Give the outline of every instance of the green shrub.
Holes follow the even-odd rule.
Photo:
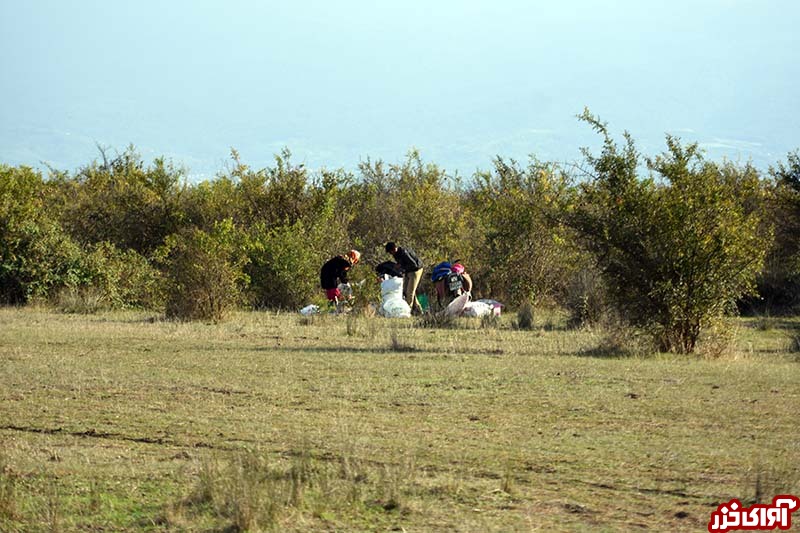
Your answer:
[[[53,302],[57,309],[65,313],[84,314],[91,314],[109,308],[110,305],[104,293],[92,285],[82,287],[66,287],[59,290],[55,297]]]
[[[242,293],[248,282],[248,278],[242,270],[247,261],[238,233],[231,220],[216,223],[210,234],[195,228],[188,229],[168,237],[164,246],[158,252],[159,261],[163,266],[167,281],[165,310],[167,317],[188,320],[220,320],[241,301]]]
[[[589,269],[584,269],[575,274],[567,286],[565,297],[565,307],[569,313],[568,326],[573,327],[591,326],[599,324],[608,314],[609,306],[605,287],[599,273]]]
[[[244,163],[236,150],[232,148],[230,165],[215,180],[200,183],[189,189],[182,196],[184,211],[190,222],[207,231],[218,221],[230,218],[238,225],[248,228],[260,224],[270,228],[285,225],[290,225],[299,220],[309,221],[318,206],[315,194],[321,189],[310,186],[308,171],[303,164],[294,164],[291,160],[291,153],[286,149],[275,155],[275,166],[255,170]]]
[[[6,303],[24,303],[34,300],[45,301],[63,288],[76,287],[86,284],[91,276],[86,263],[86,258],[81,247],[62,231],[60,227],[52,221],[44,219],[39,221],[28,221],[16,228],[13,247],[0,261],[0,288],[2,301]]]
[[[302,307],[311,301],[319,292],[319,271],[322,261],[303,223],[299,222],[294,224],[268,229],[262,223],[249,232],[247,249],[250,260],[246,271],[251,280],[249,291],[251,301],[256,307],[285,308],[293,309]]]
[[[91,277],[90,286],[100,293],[110,308],[120,308],[160,309],[164,303],[163,276],[146,258],[134,250],[120,250],[110,243],[102,242],[93,247],[86,257]]]
[[[559,224],[551,212],[558,208],[558,201],[564,196],[568,182],[565,174],[558,166],[533,160],[528,167],[522,168],[514,160],[507,161],[498,157],[494,162],[494,172],[479,173],[468,200],[483,233],[484,260],[475,265],[474,273],[485,288],[490,288],[492,297],[514,306],[532,298],[540,304],[550,304],[560,301],[570,278],[584,261],[570,230]]]
[[[184,215],[181,210],[181,196],[184,192],[184,171],[161,158],[155,159],[152,165],[146,166],[134,148],[130,146],[115,158],[109,160],[103,151],[103,162],[94,162],[80,169],[74,177],[64,174],[55,174],[50,185],[52,191],[51,206],[59,212],[59,219],[65,230],[76,240],[86,245],[107,241],[122,249],[134,249],[141,253],[148,254],[163,243],[165,238],[179,229]]]
[[[315,200],[313,210],[307,209],[303,217],[292,222],[284,222],[274,226],[261,222],[251,227],[247,236],[247,253],[250,261],[246,269],[251,281],[249,293],[250,301],[257,307],[296,309],[311,303],[317,303],[321,298],[319,272],[323,263],[335,255],[341,254],[351,247],[347,233],[349,214],[338,209],[337,202],[338,194],[335,183],[326,181]],[[362,266],[358,266],[351,272],[351,281],[362,279],[368,271]]]
[[[764,312],[776,312],[784,314],[796,313],[800,306],[800,150],[788,154],[785,162],[779,162],[776,167],[771,167],[769,173],[772,179],[762,211],[767,222],[773,228],[775,237],[773,246],[769,250],[764,269],[758,280],[759,298],[754,298],[746,302],[746,306]]]
[[[58,224],[47,216],[42,199],[45,186],[40,174],[27,167],[11,167],[0,164],[0,302],[18,304],[34,299],[46,299],[51,291],[70,286],[77,286],[84,280],[85,274],[83,267],[81,249],[61,228]]]
[[[401,246],[413,249],[425,263],[427,275],[431,266],[441,261],[461,259],[468,269],[476,269],[474,248],[478,243],[473,218],[466,203],[461,201],[460,182],[433,163],[424,163],[418,151],[412,150],[401,164],[386,164],[382,161],[368,160],[359,165],[360,180],[349,185],[346,191],[340,194],[337,211],[350,214],[349,229],[352,243],[364,253],[361,261],[377,264],[389,259],[383,248],[385,241],[395,241]],[[429,276],[425,275],[417,292],[429,292]]]
[[[646,161],[649,170],[660,178],[639,178],[641,159],[629,134],[625,134],[625,145],[621,148],[612,140],[605,125],[586,111],[582,118],[604,137],[603,151],[598,158],[584,151],[592,174],[590,180],[581,183],[579,196],[564,216],[568,223],[582,234],[588,249],[595,254],[614,305],[631,324],[650,330],[661,351],[694,352],[700,333],[717,319],[735,310],[735,302],[744,295],[754,292],[756,275],[760,272],[770,240],[761,227],[759,213],[753,209],[761,192],[758,175],[751,167],[739,168],[704,161],[696,144],[684,146],[675,138],[667,136],[668,152]]]
[[[523,330],[531,330],[534,326],[534,310],[533,305],[527,301],[522,303],[518,309],[516,327]]]

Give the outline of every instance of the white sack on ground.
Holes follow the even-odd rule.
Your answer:
[[[477,301],[473,302],[469,302],[465,305],[463,309],[462,316],[469,317],[481,317],[491,315],[493,312],[494,308],[490,305],[484,302]]]
[[[316,314],[319,312],[319,306],[312,304],[310,304],[300,310],[300,314],[307,316],[311,315]]]
[[[504,305],[496,300],[490,299],[481,299],[474,302],[471,302],[466,305],[462,316],[479,317],[486,316],[492,314],[496,316],[500,316],[502,309]]]
[[[381,294],[382,302],[378,312],[383,316],[389,318],[407,318],[411,316],[411,309],[407,302],[403,299],[403,278],[394,277],[385,280],[381,284]]]

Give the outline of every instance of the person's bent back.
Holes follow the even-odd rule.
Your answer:
[[[322,266],[320,273],[320,280],[321,288],[325,291],[327,299],[332,302],[337,302],[341,296],[341,292],[338,287],[340,283],[343,284],[348,284],[348,272],[360,260],[360,253],[354,249],[347,253],[348,254],[333,257]]]

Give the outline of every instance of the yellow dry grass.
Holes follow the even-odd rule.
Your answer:
[[[485,329],[478,320],[445,330],[416,328],[413,321],[323,315],[307,321],[294,314],[242,313],[218,325],[166,322],[136,312],[75,316],[34,309],[1,309],[0,318],[0,531],[216,531],[263,530],[330,531],[558,531],[703,530],[716,503],[732,498],[767,500],[775,491],[799,492],[797,410],[800,405],[800,365],[787,340],[800,324],[790,319],[765,332],[742,319],[737,344],[718,359],[650,354],[627,357],[591,356],[602,334],[552,327],[515,331],[507,320]]]

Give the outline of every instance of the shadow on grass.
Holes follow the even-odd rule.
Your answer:
[[[274,347],[263,347],[255,348],[254,351],[277,352],[308,353],[315,353],[330,354],[343,353],[358,354],[356,353],[371,354],[402,353],[434,353],[436,350],[425,349],[408,346],[403,349],[394,349],[390,346],[370,348],[333,345],[329,346],[291,347],[276,346]]]
[[[594,342],[593,346],[583,348],[569,354],[574,356],[604,359],[626,359],[636,357],[644,357],[652,355],[652,346],[640,335],[630,328],[622,327],[612,327],[605,330],[601,330],[594,335]]]
[[[800,333],[800,321],[797,317],[785,316],[762,316],[758,317],[747,317],[743,318],[743,325],[749,329],[765,331],[776,330],[783,330],[787,332]]]
[[[625,359],[645,357],[648,356],[646,354],[624,349],[604,347],[605,346],[595,346],[597,347],[588,348],[573,352],[566,352],[561,354],[585,358],[608,359]]]
[[[358,353],[380,355],[395,353],[402,354],[460,355],[481,355],[498,356],[506,353],[501,349],[472,349],[419,347],[402,344],[403,345],[388,345],[384,347],[365,348],[361,347],[339,346],[286,347],[279,346],[271,347],[263,347],[255,348],[254,351],[271,352],[314,353],[328,354],[347,353],[355,354]]]

